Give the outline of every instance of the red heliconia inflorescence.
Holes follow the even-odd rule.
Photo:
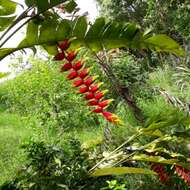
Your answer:
[[[68,62],[61,66],[61,72],[70,71],[70,72],[67,76],[68,81],[69,80],[76,80],[72,83],[73,87],[79,87],[77,93],[82,94],[84,94],[84,99],[88,101],[87,105],[89,106],[96,107],[91,111],[94,113],[102,114],[103,117],[110,122],[117,124],[121,122],[117,115],[114,114],[105,110],[112,101],[113,100],[102,100],[107,91],[108,90],[100,91],[100,87],[103,83],[96,83],[97,76],[91,76],[89,75],[90,71],[90,68],[85,68],[84,65],[84,61],[80,60],[79,60],[74,63],[73,63],[75,59],[77,56],[78,51],[73,51],[69,52],[67,51],[71,44],[71,41],[67,39],[58,45],[58,47],[60,52],[56,55],[55,54],[54,60],[61,61],[64,59]]]
[[[170,177],[167,173],[164,166],[161,164],[156,163],[152,163],[151,168],[151,169],[157,173],[160,181],[161,182],[164,184],[168,183],[170,179]]]
[[[175,171],[183,180],[183,181],[189,185],[190,185],[190,170],[186,169],[181,166],[175,166]]]

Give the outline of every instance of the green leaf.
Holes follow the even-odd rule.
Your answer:
[[[95,49],[102,49],[101,33],[101,32],[103,29],[105,25],[105,19],[103,18],[100,18],[96,19],[95,23],[92,25],[88,31],[88,32],[85,37],[86,40],[85,40],[89,45],[90,48],[94,50]]]
[[[36,24],[32,21],[28,23],[26,35],[25,39],[19,44],[19,47],[27,46],[31,46],[31,44],[33,44],[37,43],[38,39],[38,31],[39,25]]]
[[[0,31],[2,31],[6,29],[13,21],[16,17],[14,16],[10,17],[0,17]]]
[[[37,0],[25,0],[25,4],[29,7],[34,6],[36,6],[37,2]]]
[[[28,7],[33,6],[37,7],[38,8],[38,12],[42,12],[49,9],[50,8],[62,3],[66,2],[68,0],[25,0],[25,2]]]
[[[152,50],[156,50],[174,53],[174,54],[179,53],[180,56],[180,47],[175,41],[168,37],[164,35],[160,35],[162,40],[168,39],[166,40],[174,45],[162,45],[166,42],[157,41],[155,36],[151,37],[147,37],[144,39],[143,33],[140,33],[139,26],[132,24],[128,23],[128,25],[114,22],[110,22],[106,24],[103,18],[97,19],[93,25],[88,28],[86,16],[79,17],[74,21],[65,20],[62,22],[58,19],[59,17],[55,15],[51,15],[49,12],[50,15],[45,18],[38,30],[38,34],[41,33],[36,42],[25,43],[21,43],[16,49],[11,49],[14,51],[24,48],[31,47],[35,45],[54,44],[55,42],[65,40],[63,39],[75,37],[76,39],[72,42],[71,49],[75,49],[80,46],[84,46],[96,52],[101,51],[103,47],[107,49],[118,48],[124,47],[127,48],[134,48],[141,49],[148,48]],[[0,59],[4,58],[7,54],[0,54]],[[165,125],[168,123],[164,123],[161,125]],[[156,126],[155,129],[160,127]]]
[[[71,25],[71,21],[64,19],[59,23],[59,24],[57,28],[56,35],[56,41],[60,41],[70,37],[72,28]]]
[[[190,123],[190,118],[186,116],[180,117],[181,118],[175,117],[171,116],[173,115],[168,115],[165,119],[164,117],[162,121],[161,117],[160,120],[156,121],[154,121],[148,125],[148,127],[143,129],[144,132],[146,132],[159,129],[167,127],[176,126],[180,125],[180,124],[184,125],[182,124],[189,125]]]
[[[42,24],[40,29],[39,42],[39,43],[43,43],[47,42],[47,38],[49,42],[56,41],[56,28],[57,28],[59,24],[57,20],[55,19],[46,19]]]
[[[72,34],[73,36],[78,38],[79,39],[84,39],[85,35],[87,31],[87,26],[88,26],[87,22],[87,18],[84,16],[77,18],[77,20],[75,22]]]
[[[146,46],[151,49],[155,49],[157,51],[165,51],[171,53],[173,53],[177,55],[183,56],[185,52],[184,51],[177,42],[172,39],[166,35],[162,34],[158,35],[156,35],[151,37],[147,39],[146,38],[144,42],[145,46]]]
[[[14,2],[9,0],[0,0],[0,16],[10,15],[14,13],[16,9],[16,5],[18,5]]]
[[[64,7],[64,11],[65,9],[68,13],[72,13],[75,9],[77,7],[77,3],[73,0],[70,0]]]
[[[63,20],[59,22],[53,18],[52,19],[44,21],[41,25],[38,25],[31,21],[28,25],[27,28],[27,33],[25,39],[21,42],[17,48],[4,48],[0,49],[0,59],[2,59],[8,55],[13,52],[24,48],[28,48],[32,47],[36,45],[42,45],[48,52],[52,54],[56,52],[56,42],[64,40],[65,38],[69,38],[71,33],[71,25],[69,20]]]
[[[0,79],[8,76],[9,75],[11,74],[9,72],[5,72],[4,74],[4,72],[0,72]]]
[[[58,52],[58,48],[57,50],[56,44],[44,44],[43,47],[50,55],[56,55]]]
[[[132,160],[138,161],[151,162],[163,164],[174,165],[178,165],[184,167],[188,169],[190,169],[190,163],[183,163],[181,162],[177,159],[165,159],[164,157],[158,156],[153,156],[143,154],[139,155],[136,155],[129,159]]]
[[[115,175],[131,174],[135,174],[156,175],[156,173],[150,170],[142,168],[128,167],[111,167],[113,168],[108,168],[98,169],[93,173],[90,175],[95,177],[100,176]]]

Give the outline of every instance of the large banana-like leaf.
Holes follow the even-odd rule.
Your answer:
[[[39,25],[37,25],[31,21],[28,25],[27,33],[25,39],[16,48],[0,49],[0,60],[7,56],[15,51],[25,48],[29,48],[38,45],[46,46],[46,49],[52,50],[52,48],[47,48],[47,45],[56,45],[56,42],[61,41],[67,38],[76,37],[72,44],[71,48],[76,48],[79,46],[83,46],[87,47],[96,52],[101,50],[104,48],[108,49],[126,47],[126,48],[145,49],[149,49],[159,51],[163,51],[171,53],[178,55],[183,55],[184,53],[179,44],[172,39],[165,35],[154,35],[156,36],[145,35],[141,32],[140,27],[134,24],[130,23],[106,22],[104,18],[99,18],[95,21],[93,25],[88,26],[87,20],[84,16],[78,18],[72,22],[68,20],[60,20],[54,17],[51,17],[47,19]],[[55,53],[55,51],[49,51],[49,53]]]
[[[92,172],[91,176],[95,176],[95,177],[99,176],[114,175],[132,174],[135,174],[156,175],[156,173],[148,169],[141,168],[129,167],[110,167],[112,168],[107,168],[97,169],[93,174]]]

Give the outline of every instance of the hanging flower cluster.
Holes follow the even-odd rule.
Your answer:
[[[170,179],[170,177],[167,173],[164,166],[162,164],[152,163],[151,168],[151,169],[157,173],[160,181],[161,182],[164,184],[166,184]]]
[[[71,43],[70,39],[65,41],[59,44],[58,43],[59,52],[56,56],[55,54],[54,60],[61,61],[66,59],[66,63],[61,67],[61,72],[64,72],[69,71],[69,75],[68,73],[67,78],[69,80],[73,80],[73,87],[75,87],[79,88],[77,92],[78,94],[82,94],[84,95],[84,99],[88,101],[87,106],[91,106],[96,108],[92,110],[93,113],[97,113],[102,115],[108,121],[116,124],[120,123],[120,120],[117,115],[114,114],[105,110],[113,100],[109,99],[103,100],[104,96],[107,91],[106,90],[102,91],[100,89],[100,85],[101,87],[102,83],[97,83],[96,80],[97,76],[91,76],[89,75],[90,71],[90,68],[86,68],[83,60],[79,60],[75,61],[75,59],[78,53],[78,51],[71,51],[69,52],[67,51]]]
[[[190,185],[190,171],[189,170],[184,168],[180,166],[176,166],[175,168],[175,172],[184,180],[184,182]]]

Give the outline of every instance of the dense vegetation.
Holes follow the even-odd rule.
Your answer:
[[[31,20],[27,21],[27,35],[16,48],[2,48],[8,39],[1,36],[0,60],[18,50],[23,50],[28,47],[41,53],[30,57],[27,61],[27,67],[24,67],[23,58],[11,61],[12,66],[17,72],[15,78],[0,83],[0,190],[49,190],[53,189],[78,190],[131,190],[135,189],[144,190],[152,189],[158,190],[173,189],[188,190],[190,183],[189,145],[190,129],[190,71],[188,51],[189,47],[189,1],[183,1],[122,1],[98,0],[103,18],[97,19],[94,24],[88,24],[85,16],[75,18],[77,11],[77,4],[72,0],[66,1],[54,0],[41,3],[37,1],[24,1],[28,7],[22,17],[14,17],[10,16],[18,5],[11,1],[6,2],[3,0],[0,4],[4,9],[0,12],[1,32],[8,30],[11,26],[23,19],[27,15]],[[72,15],[73,20],[61,19],[60,12],[65,12]],[[152,28],[151,32],[143,32],[142,28]],[[126,26],[124,22],[134,22],[142,26],[129,23]],[[0,77],[6,77],[9,73],[2,73]],[[1,15],[7,15],[9,19],[1,17]],[[155,35],[164,33],[168,35]],[[32,8],[33,14],[29,15]],[[54,35],[49,35],[51,31]],[[41,45],[39,49],[36,45]]]

